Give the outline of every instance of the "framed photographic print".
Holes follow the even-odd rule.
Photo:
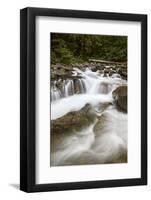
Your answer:
[[[78,189],[82,189],[139,185],[147,185],[147,16],[142,14],[132,14],[86,11],[39,8],[26,8],[21,10],[20,15],[20,128],[20,189],[27,192],[33,192]]]

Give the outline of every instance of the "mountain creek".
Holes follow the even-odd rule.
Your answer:
[[[62,66],[58,65],[52,66],[51,87],[51,115],[50,150],[51,154],[50,159],[50,166],[80,165],[89,164],[127,163],[127,66],[121,65],[116,66],[114,65],[87,64],[67,66]]]

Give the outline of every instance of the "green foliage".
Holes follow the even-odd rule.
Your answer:
[[[127,61],[127,37],[125,36],[111,36],[97,35],[75,34],[68,34],[52,33],[51,36],[51,61],[53,64],[58,63],[71,64],[69,63],[81,62],[86,61],[91,58],[98,59],[102,59],[110,61]]]

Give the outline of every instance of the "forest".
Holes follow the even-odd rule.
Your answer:
[[[51,33],[51,63],[54,64],[58,63],[65,64],[69,64],[86,62],[90,59],[98,59],[110,61],[122,62],[126,62],[127,60],[127,36],[119,36],[99,35],[77,34],[69,34]]]

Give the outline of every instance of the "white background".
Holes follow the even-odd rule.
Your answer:
[[[1,134],[0,143],[0,199],[14,199],[21,200],[27,199],[31,200],[66,199],[103,199],[107,200],[112,198],[117,200],[121,199],[124,200],[137,198],[146,200],[151,198],[151,189],[150,185],[151,181],[151,164],[150,153],[151,147],[149,148],[149,185],[147,186],[115,188],[105,189],[96,189],[90,190],[57,192],[47,193],[27,194],[18,190],[19,178],[19,9],[28,6],[46,7],[57,8],[77,9],[92,10],[105,11],[122,12],[145,13],[149,15],[149,25],[150,21],[151,4],[149,0],[136,1],[128,0],[124,1],[118,0],[111,1],[107,0],[103,1],[99,0],[78,0],[74,1],[68,0],[56,0],[52,1],[48,0],[37,0],[36,2],[33,0],[7,0],[1,1],[0,10],[0,82],[0,136]],[[151,141],[150,135],[148,133],[148,141]],[[149,36],[151,33],[151,27],[149,26]],[[150,57],[147,64],[150,65],[151,63]],[[149,123],[150,125],[151,114],[149,114]],[[148,55],[151,53],[150,46]],[[149,37],[148,45],[151,42]],[[151,100],[149,91],[149,101]],[[151,74],[150,68],[148,74]],[[149,87],[151,83],[149,79]],[[148,131],[150,133],[150,126]],[[151,142],[148,142],[150,146]]]
[[[141,28],[140,23],[134,22],[126,22],[108,21],[100,20],[96,22],[96,20],[74,19],[75,20],[49,17],[38,17],[36,20],[36,67],[37,71],[36,75],[37,79],[36,86],[36,97],[37,101],[36,108],[36,153],[36,166],[38,166],[36,169],[36,183],[72,182],[81,181],[100,180],[104,180],[134,178],[140,178],[140,128],[140,72],[141,61],[140,56],[141,48],[140,50],[141,42]],[[77,166],[57,167],[50,167],[50,91],[49,87],[50,83],[50,67],[49,69],[50,61],[50,32],[82,33],[93,34],[126,35],[128,39],[128,104],[128,163],[124,164],[96,165]],[[137,65],[137,69],[133,67]]]

